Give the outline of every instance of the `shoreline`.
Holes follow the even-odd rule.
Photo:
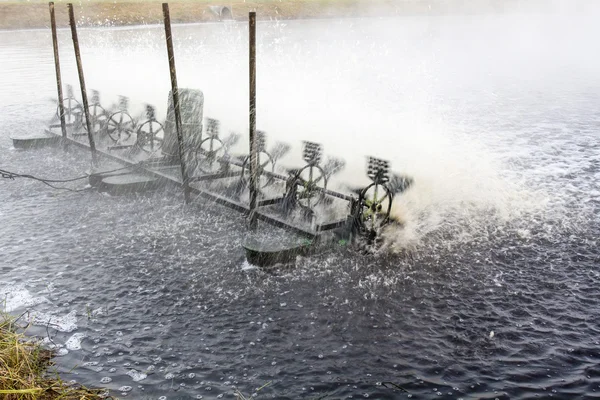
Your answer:
[[[6,400],[36,399],[53,400],[77,400],[84,399],[91,400],[116,399],[111,396],[104,396],[106,389],[90,389],[78,384],[73,385],[61,380],[57,373],[49,370],[57,353],[43,346],[40,339],[27,335],[27,326],[22,326],[18,324],[19,317],[15,317],[0,310],[0,358],[2,362],[0,366],[0,392]]]
[[[206,0],[170,3],[171,23],[176,24],[203,23],[217,22],[227,19],[238,21],[247,21],[249,11],[257,11],[257,20],[330,19],[335,18],[455,15],[469,15],[493,12],[502,13],[518,8],[519,0],[510,0],[500,3],[493,0],[480,0],[467,4],[460,0],[404,0],[400,1],[388,0],[301,0],[282,2],[271,0],[259,0],[243,2],[234,2]],[[124,2],[116,3],[100,1],[75,4],[74,9],[78,26],[89,27],[143,26],[163,23],[161,3],[153,0],[146,2]],[[0,3],[0,30],[44,29],[49,27],[48,3],[13,3]],[[68,27],[68,19],[66,1],[57,1],[55,7],[57,28]],[[227,12],[224,19],[219,16],[216,6],[228,8],[231,18]]]

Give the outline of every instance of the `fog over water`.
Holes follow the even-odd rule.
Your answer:
[[[248,268],[240,244],[245,235],[244,217],[200,200],[185,208],[180,193],[165,192],[133,197],[109,197],[90,190],[77,193],[56,191],[30,180],[0,180],[0,272],[0,291],[7,310],[17,315],[29,308],[33,334],[48,335],[62,348],[57,367],[69,378],[134,398],[233,398],[234,386],[246,394],[271,381],[258,398],[360,398],[471,398],[594,397],[600,388],[598,236],[600,232],[600,54],[597,49],[599,7],[591,5],[581,12],[563,5],[546,12],[512,12],[500,15],[410,17],[258,22],[258,128],[267,131],[269,142],[284,141],[293,146],[281,165],[299,164],[301,139],[323,142],[325,154],[346,159],[347,167],[332,183],[339,189],[367,183],[364,168],[367,154],[391,160],[393,170],[413,176],[416,184],[395,202],[394,212],[406,222],[405,229],[386,231],[389,249],[378,256],[367,256],[339,247],[297,261],[293,269],[271,274]],[[89,155],[79,150],[46,149],[26,152],[13,150],[9,135],[41,130],[55,111],[55,85],[50,31],[0,31],[0,168],[51,178],[79,176],[89,169]],[[231,23],[175,26],[173,30],[179,87],[201,88],[205,96],[204,116],[220,119],[224,130],[243,134],[235,152],[247,149],[247,23]],[[162,26],[81,29],[79,33],[87,87],[100,90],[102,103],[111,105],[121,93],[130,97],[133,114],[141,113],[146,102],[156,105],[160,120],[164,118],[170,81]],[[59,31],[64,83],[78,84],[68,29]]]

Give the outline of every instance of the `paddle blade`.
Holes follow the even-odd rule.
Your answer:
[[[390,178],[389,182],[387,184],[389,190],[394,194],[399,194],[405,191],[410,188],[414,181],[413,178],[403,175],[393,174]]]
[[[332,157],[329,157],[323,167],[326,176],[329,177],[341,171],[345,166],[345,162],[344,160]]]
[[[238,142],[240,138],[240,134],[233,132],[231,132],[228,136],[223,139],[223,146],[227,149],[231,148],[233,146]]]
[[[290,151],[290,145],[287,144],[282,142],[276,142],[270,152],[271,156],[275,162],[275,160],[277,160],[282,157]]]

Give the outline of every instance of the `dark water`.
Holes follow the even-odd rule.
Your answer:
[[[57,191],[30,180],[0,181],[0,272],[5,308],[17,315],[29,309],[30,333],[50,337],[62,355],[56,363],[66,379],[109,389],[113,395],[145,399],[234,398],[234,387],[247,396],[259,387],[258,398],[600,398],[599,235],[600,57],[590,50],[597,30],[590,15],[558,15],[554,14],[376,20],[318,21],[262,24],[263,67],[276,70],[263,78],[265,107],[282,103],[271,86],[282,85],[291,66],[302,79],[280,90],[297,94],[287,98],[300,118],[283,108],[263,111],[265,126],[292,143],[303,131],[320,132],[331,151],[350,160],[345,180],[362,175],[362,163],[352,157],[370,151],[390,156],[398,168],[414,175],[417,183],[397,204],[408,228],[387,235],[400,254],[363,255],[345,247],[297,260],[293,269],[268,274],[245,264],[240,244],[245,235],[244,217],[200,200],[185,208],[179,193],[165,192],[133,197],[109,197],[93,191],[74,192]],[[2,72],[0,159],[2,168],[48,177],[73,177],[89,169],[89,156],[81,151],[42,150],[25,152],[12,150],[9,134],[39,130],[52,113],[53,73],[47,32],[1,33]],[[179,44],[183,75],[207,93],[207,112],[236,128],[244,122],[244,25],[177,27],[183,42]],[[83,31],[83,43],[87,37],[90,81],[142,98],[152,97],[157,104],[166,96],[165,77],[157,78],[156,88],[124,81],[155,67],[139,58],[161,56],[160,29]],[[325,92],[327,109],[300,88]],[[215,50],[212,61],[200,61],[199,51]],[[213,80],[190,79],[194,67]],[[120,75],[110,75],[115,64],[123,65]],[[128,43],[114,41],[122,35],[134,38]],[[357,142],[342,142],[351,133]],[[67,54],[67,32],[61,32]],[[80,190],[84,183],[67,185]]]

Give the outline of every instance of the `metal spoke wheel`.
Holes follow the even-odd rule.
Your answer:
[[[267,152],[262,151],[258,153],[258,164],[259,162],[258,175],[259,179],[258,186],[259,190],[264,188],[268,186],[273,182],[273,178],[264,172],[270,173],[274,173],[275,163],[271,155]],[[242,165],[241,180],[242,187],[248,187],[250,180],[250,157],[246,156],[244,160]]]
[[[298,172],[297,176],[297,181],[296,200],[299,205],[306,209],[310,210],[324,199],[325,195],[324,191],[327,186],[327,176],[321,167],[317,165],[307,165]]]
[[[360,192],[358,203],[357,214],[355,219],[360,233],[370,237],[375,237],[380,229],[389,222],[392,204],[393,195],[386,185],[378,183],[372,183]]]
[[[153,153],[159,150],[162,146],[164,139],[164,130],[162,124],[155,120],[147,120],[138,127],[137,134],[136,147],[147,153]]]
[[[106,125],[106,132],[116,145],[130,145],[134,138],[135,127],[135,123],[132,117],[126,111],[117,111],[109,116]]]
[[[220,160],[225,154],[226,148],[221,140],[215,136],[210,136],[201,141],[200,145],[195,154],[196,160],[196,169],[205,174],[216,173],[221,167]]]
[[[91,124],[92,129],[93,133],[97,133],[102,132],[105,128],[108,120],[108,116],[106,111],[103,107],[98,104],[94,104],[89,107],[89,112]],[[83,130],[87,133],[87,124],[82,119],[82,126]],[[85,116],[82,117],[85,118]]]

